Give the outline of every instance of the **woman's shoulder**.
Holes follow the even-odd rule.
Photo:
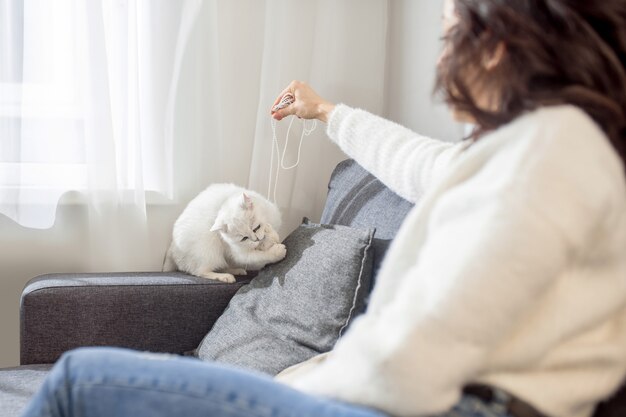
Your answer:
[[[571,145],[575,144],[579,146],[611,146],[609,139],[600,126],[582,109],[573,105],[556,105],[542,107],[526,113],[511,122],[502,129],[512,131],[523,140],[533,140],[553,143],[558,145],[562,142],[566,142]]]
[[[567,104],[541,108],[527,113],[481,139],[469,148],[459,162],[461,168],[476,173],[475,177],[491,184],[496,183],[505,189],[515,192],[526,190],[533,195],[554,193],[566,190],[572,195],[593,196],[601,205],[623,207],[626,201],[626,180],[623,162],[607,136],[599,125],[581,109]]]
[[[621,159],[603,130],[585,111],[578,107],[571,105],[556,105],[543,107],[529,112],[519,117],[503,127],[492,133],[503,148],[507,148],[518,154],[523,154],[535,161],[543,160],[547,163],[556,160],[563,162],[568,161],[574,164],[582,164],[579,168],[601,165],[603,169],[612,171],[611,175],[623,177],[624,169]]]

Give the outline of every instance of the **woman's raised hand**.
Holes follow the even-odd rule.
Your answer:
[[[287,88],[282,91],[272,106],[272,108],[278,104],[284,95],[290,94],[296,99],[293,103],[280,110],[275,111],[271,110],[271,114],[274,119],[279,120],[289,115],[294,115],[300,118],[307,119],[317,119],[324,122],[328,122],[328,117],[335,105],[321,98],[308,84],[298,81],[292,81]]]

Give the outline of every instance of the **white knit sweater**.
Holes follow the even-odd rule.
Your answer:
[[[361,110],[339,105],[329,119],[328,134],[344,151],[401,196],[420,203],[409,213],[390,249],[379,274],[368,311],[358,318],[327,359],[291,383],[301,390],[376,408],[398,416],[423,416],[448,410],[459,400],[461,387],[470,382],[480,382],[507,389],[552,417],[589,417],[596,402],[614,392],[626,374],[626,183],[623,164],[600,128],[583,111],[571,106],[549,107],[527,114],[487,136],[465,150],[468,143],[451,144],[422,137],[402,127]]]

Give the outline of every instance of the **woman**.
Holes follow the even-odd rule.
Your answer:
[[[289,115],[328,122],[328,135],[347,153],[407,200],[422,200],[405,221],[386,258],[367,312],[358,319],[325,360],[298,373],[287,387],[262,376],[235,369],[183,359],[162,360],[125,351],[80,350],[63,356],[24,415],[155,416],[372,416],[590,417],[596,404],[616,391],[626,375],[626,134],[626,5],[624,1],[526,0],[448,0],[445,11],[446,45],[438,70],[438,86],[458,118],[478,126],[471,140],[454,145],[425,138],[366,112],[322,100],[308,85],[294,81],[278,97],[290,92],[296,99],[293,104],[272,114],[277,120]]]

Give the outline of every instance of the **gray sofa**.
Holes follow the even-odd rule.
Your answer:
[[[149,273],[68,274],[45,275],[31,280],[24,289],[21,301],[21,354],[19,367],[0,370],[0,417],[16,417],[43,380],[51,365],[64,351],[81,346],[118,346],[147,351],[183,354],[196,348],[238,289],[250,281],[250,276],[231,284],[205,280],[180,273]],[[374,277],[390,243],[412,205],[392,192],[352,160],[347,160],[337,165],[329,183],[329,191],[321,222],[359,227],[376,227],[376,237],[374,241]],[[594,417],[626,417],[626,388],[599,407]]]

